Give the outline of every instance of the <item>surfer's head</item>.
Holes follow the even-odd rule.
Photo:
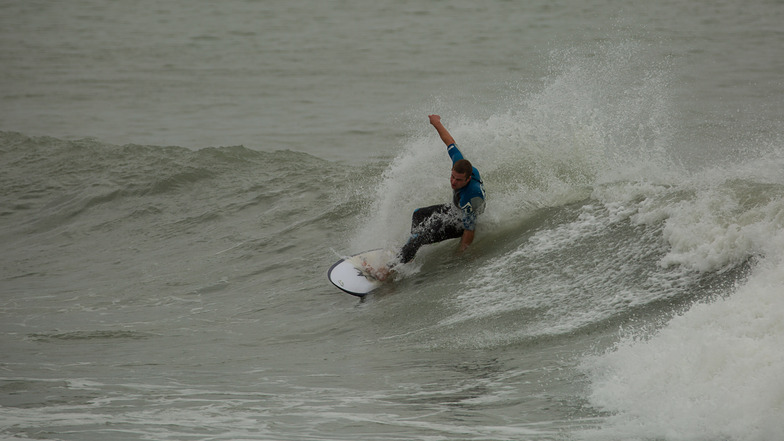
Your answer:
[[[454,163],[451,174],[450,183],[453,190],[457,190],[466,186],[470,180],[473,169],[472,163],[465,159],[460,159]]]

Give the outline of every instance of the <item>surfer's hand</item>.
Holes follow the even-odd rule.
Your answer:
[[[435,125],[439,123],[441,118],[439,115],[433,114],[434,115],[429,115],[429,118],[430,124]]]
[[[473,242],[475,234],[473,230],[465,230],[462,235],[459,247],[459,252],[464,252],[469,246]]]

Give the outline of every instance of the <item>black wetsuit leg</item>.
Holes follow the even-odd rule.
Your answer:
[[[419,208],[413,212],[412,219],[411,236],[399,253],[399,258],[402,263],[406,263],[412,260],[420,247],[427,244],[437,243],[444,240],[461,237],[464,231],[463,225],[458,213],[453,210],[451,205],[447,204]]]

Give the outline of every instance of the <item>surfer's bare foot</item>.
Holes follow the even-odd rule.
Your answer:
[[[362,263],[363,270],[374,278],[382,282],[389,278],[392,272],[388,266],[383,266],[377,269],[373,267],[364,260]]]
[[[392,272],[390,268],[386,266],[384,266],[380,268],[375,270],[371,273],[376,279],[383,282],[389,278]]]

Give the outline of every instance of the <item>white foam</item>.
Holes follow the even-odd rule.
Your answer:
[[[652,223],[666,218],[663,236],[671,248],[660,263],[665,266],[678,265],[702,272],[718,271],[735,266],[754,255],[775,256],[782,252],[781,244],[775,240],[784,226],[784,163],[781,158],[772,157],[739,165],[721,166],[703,171],[689,178],[671,190],[656,202],[642,205],[633,220],[642,223]]]
[[[651,254],[664,252],[658,239],[661,229],[653,227],[636,232],[639,236],[615,242],[608,230],[621,219],[618,210],[609,210],[600,204],[589,204],[582,207],[576,219],[553,228],[539,230],[513,251],[498,256],[476,270],[452,301],[455,312],[438,323],[443,326],[511,313],[527,319],[520,319],[513,328],[493,336],[481,336],[486,345],[534,336],[565,333],[606,319],[634,307],[681,293],[691,280],[688,270],[647,268],[641,263]]]
[[[730,297],[696,305],[672,321],[652,337],[634,336],[623,339],[611,352],[585,360],[584,367],[592,382],[589,398],[592,406],[615,413],[604,428],[584,434],[586,439],[616,440],[661,438],[665,439],[702,440],[722,439],[752,441],[766,441],[780,438],[784,430],[784,365],[784,264],[780,260],[763,262],[748,282],[737,289]]]

